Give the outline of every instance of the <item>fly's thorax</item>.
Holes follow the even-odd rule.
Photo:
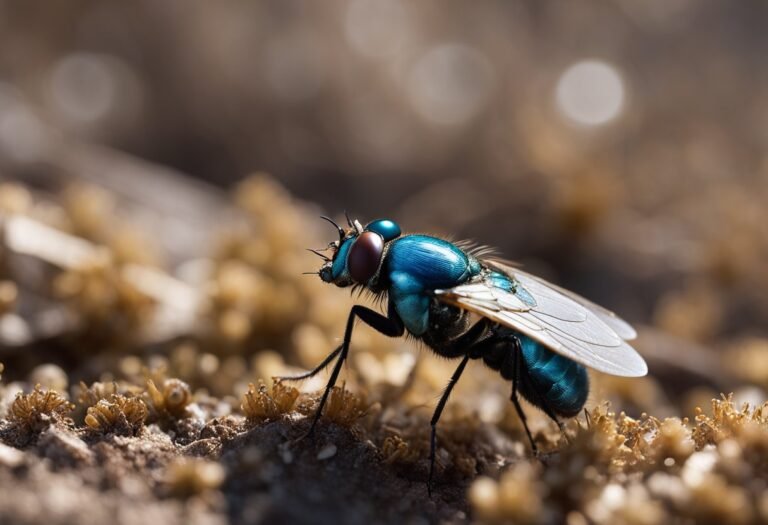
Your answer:
[[[391,273],[399,273],[408,275],[413,282],[417,282],[422,286],[424,291],[440,288],[448,288],[461,284],[481,271],[481,267],[475,258],[469,255],[455,244],[441,238],[425,235],[415,234],[404,236],[393,242],[388,256],[387,271]]]

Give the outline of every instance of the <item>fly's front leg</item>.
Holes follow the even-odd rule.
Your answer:
[[[299,381],[313,377],[319,373],[324,369],[341,353],[343,345],[340,345],[330,354],[314,369],[306,373],[295,376],[282,376],[275,378],[279,381]]]
[[[481,319],[461,336],[449,342],[442,343],[439,347],[433,348],[438,354],[447,357],[456,357],[463,356],[462,360],[452,376],[437,405],[430,422],[431,427],[430,438],[429,470],[427,488],[430,497],[436,456],[437,437],[436,433],[437,425],[451,392],[464,370],[469,359],[481,356],[477,351],[478,343],[487,333],[490,322],[486,319]]]
[[[379,332],[387,336],[394,337],[402,336],[404,332],[404,325],[390,302],[387,317],[369,308],[359,305],[353,306],[349,315],[342,344],[323,361],[320,366],[308,374],[297,377],[302,378],[311,377],[323,369],[338,355],[338,357],[315,414],[310,428],[307,435],[312,435],[331,390],[336,382],[342,366],[348,355],[351,338],[356,318],[358,318]]]
[[[430,422],[431,427],[430,440],[430,454],[429,458],[430,464],[427,486],[428,493],[431,497],[431,490],[434,470],[436,451],[436,427],[440,417],[450,395],[452,390],[463,372],[466,365],[470,358],[470,354],[466,354],[451,378],[440,399]]]

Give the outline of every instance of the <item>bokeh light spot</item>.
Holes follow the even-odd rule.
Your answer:
[[[624,107],[625,97],[624,83],[620,74],[614,66],[598,60],[585,60],[576,63],[567,68],[558,81],[555,94],[558,109],[571,121],[588,126],[596,126],[608,123],[619,115]]]
[[[362,55],[373,58],[390,57],[397,52],[407,38],[410,20],[404,6],[400,1],[378,0],[353,0],[349,5],[345,14],[345,37],[352,48]]]
[[[411,71],[408,84],[410,100],[417,112],[434,123],[452,125],[462,124],[474,116],[486,105],[491,91],[493,80],[492,69],[486,58],[475,50],[465,45],[453,44],[445,44],[431,48],[419,59]]]
[[[116,100],[116,93],[118,89],[117,79],[110,61],[107,57],[86,53],[76,53],[65,56],[55,64],[51,77],[50,86],[51,98],[56,107],[65,117],[77,122],[92,122],[106,116],[112,109]]]

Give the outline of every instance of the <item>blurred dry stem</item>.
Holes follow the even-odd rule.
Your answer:
[[[218,463],[197,458],[180,458],[168,466],[165,481],[172,496],[186,498],[209,491],[216,491],[223,483],[226,474],[222,466]]]

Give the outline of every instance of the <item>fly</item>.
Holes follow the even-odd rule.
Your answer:
[[[463,245],[422,234],[403,235],[400,226],[390,219],[378,219],[364,226],[347,218],[348,228],[343,228],[327,217],[322,217],[336,228],[339,239],[329,244],[330,257],[317,252],[325,260],[318,273],[322,280],[340,287],[361,286],[376,295],[387,294],[386,315],[362,305],[354,305],[349,314],[342,343],[313,370],[303,375],[282,379],[297,380],[312,377],[336,361],[310,427],[312,434],[348,354],[355,320],[359,319],[386,336],[398,337],[408,333],[421,340],[438,355],[461,360],[432,414],[431,425],[428,488],[431,488],[435,461],[437,423],[449,397],[470,359],[480,359],[512,383],[511,400],[522,422],[533,450],[537,449],[518,398],[522,396],[562,427],[561,418],[575,417],[584,407],[590,389],[586,367],[616,376],[639,377],[648,373],[644,359],[626,342],[637,337],[634,329],[616,315],[578,295]],[[469,323],[472,312],[481,316],[474,324]]]

